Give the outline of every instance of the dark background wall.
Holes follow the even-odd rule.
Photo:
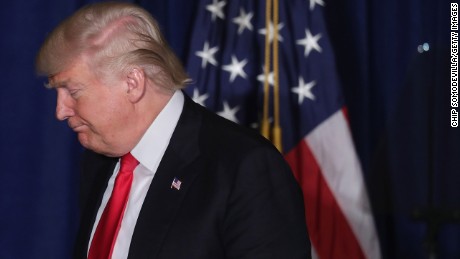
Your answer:
[[[439,258],[460,258],[460,150],[460,129],[450,127],[450,89],[449,85],[450,51],[450,1],[400,0],[350,0],[346,1],[325,1],[326,20],[346,98],[354,140],[363,165],[385,258],[427,258],[427,236],[436,241]],[[2,83],[0,90],[0,242],[0,258],[69,258],[74,234],[77,227],[78,162],[81,149],[74,135],[65,124],[54,120],[55,92],[44,89],[43,84],[46,80],[35,76],[33,65],[35,55],[46,34],[62,20],[84,4],[95,1],[18,0],[3,2],[0,8],[0,72]],[[136,1],[149,10],[159,21],[168,40],[181,59],[186,62],[197,0]],[[427,228],[424,218],[436,219],[438,229]],[[418,46],[429,43],[429,50],[418,52]]]

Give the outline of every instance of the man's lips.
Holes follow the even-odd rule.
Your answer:
[[[73,124],[69,123],[69,126],[73,131],[78,132],[82,130],[85,125],[83,124]]]

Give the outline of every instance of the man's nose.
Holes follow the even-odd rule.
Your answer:
[[[56,114],[56,118],[61,121],[65,120],[74,115],[73,104],[72,105],[73,100],[71,100],[70,96],[66,95],[63,91],[65,90],[61,89],[58,89],[57,94]]]

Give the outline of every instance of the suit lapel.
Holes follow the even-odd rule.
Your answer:
[[[195,176],[197,170],[192,170],[194,162],[199,155],[199,138],[201,122],[201,116],[195,103],[184,94],[185,98],[184,107],[181,115],[168,146],[150,186],[139,215],[133,235],[128,258],[156,258],[160,250],[163,241],[172,223],[184,197]],[[171,187],[174,177],[181,181],[179,190]]]
[[[90,152],[90,154],[82,167],[85,167],[85,163],[92,170],[84,173],[93,177],[90,183],[82,183],[90,185],[90,190],[87,197],[85,197],[86,203],[84,209],[83,207],[84,214],[81,215],[80,226],[76,244],[75,258],[87,258],[87,253],[90,237],[97,213],[99,208],[110,177],[112,174],[117,162],[118,158],[110,158]]]

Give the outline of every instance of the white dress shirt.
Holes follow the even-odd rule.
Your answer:
[[[139,165],[135,168],[134,172],[132,185],[127,204],[118,234],[113,250],[112,259],[126,259],[128,255],[131,240],[137,220],[140,211],[150,185],[171,138],[178,121],[184,105],[184,97],[182,91],[176,91],[170,100],[147,130],[139,142],[130,153],[139,161]],[[91,235],[88,248],[88,253],[92,241],[95,230],[104,209],[111,195],[113,188],[115,179],[118,173],[120,165],[120,161],[118,161],[104,194],[101,205],[98,211]]]

